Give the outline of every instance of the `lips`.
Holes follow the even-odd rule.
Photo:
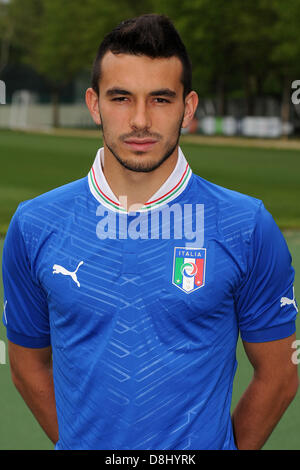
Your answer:
[[[152,139],[129,139],[124,141],[125,145],[132,149],[132,150],[141,151],[147,151],[153,148],[157,141]]]

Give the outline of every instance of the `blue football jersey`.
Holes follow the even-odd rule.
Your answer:
[[[54,381],[59,431],[56,449],[156,450],[161,449],[235,449],[230,411],[233,381],[237,365],[236,350],[238,335],[248,342],[263,342],[281,339],[294,333],[297,308],[293,287],[294,272],[285,240],[273,219],[260,200],[217,186],[194,174],[180,149],[177,164],[172,174],[147,203],[126,212],[122,203],[112,192],[102,172],[103,149],[99,149],[90,172],[86,177],[20,204],[10,223],[3,250],[3,275],[5,302],[3,318],[9,340],[24,347],[35,348],[52,347]]]

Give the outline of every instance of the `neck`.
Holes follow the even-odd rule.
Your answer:
[[[103,173],[112,191],[119,200],[122,206],[127,210],[131,208],[135,210],[144,205],[156,192],[163,184],[172,173],[176,165],[178,157],[178,145],[170,156],[157,168],[150,172],[138,172],[127,169],[119,162],[104,144],[104,158]]]

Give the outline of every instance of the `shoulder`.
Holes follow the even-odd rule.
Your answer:
[[[193,193],[192,197],[196,199],[204,204],[204,211],[209,219],[214,219],[219,229],[225,235],[231,236],[233,233],[245,234],[247,239],[253,231],[256,225],[259,221],[262,213],[266,211],[262,200],[246,194],[220,186],[214,183],[210,182],[199,176],[194,174],[191,189]]]
[[[71,182],[42,194],[32,199],[24,201],[20,203],[15,214],[20,222],[27,218],[42,216],[46,223],[48,218],[51,221],[55,211],[62,207],[67,211],[72,211],[77,199],[85,196],[87,189],[87,176],[78,180]]]
[[[245,209],[251,210],[255,212],[259,209],[262,204],[261,200],[252,196],[221,186],[204,179],[198,175],[194,174],[194,188],[198,193],[203,195],[206,200],[208,199],[217,204],[230,205]]]
[[[56,188],[40,195],[30,200],[24,201],[20,203],[11,220],[9,226],[6,236],[6,246],[13,247],[18,244],[25,244],[28,254],[36,251],[38,247],[44,244],[51,234],[62,233],[71,222],[76,218],[75,215],[81,207],[85,207],[87,191],[87,177],[81,179]]]
[[[38,254],[40,250],[47,246],[47,241],[52,240],[52,243],[57,243],[63,233],[71,227],[74,220],[76,220],[78,211],[85,211],[88,187],[87,176],[78,180],[56,188],[29,200],[21,202],[18,207],[11,220],[5,239],[5,252],[19,252],[26,251],[26,255],[30,260],[34,260]]]

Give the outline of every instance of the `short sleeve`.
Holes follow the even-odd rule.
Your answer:
[[[281,339],[291,335],[296,331],[295,322],[298,310],[293,286],[294,278],[294,270],[292,266],[292,259],[285,240],[281,232],[270,213],[261,205],[257,215],[255,228],[252,234],[248,249],[247,260],[247,271],[244,279],[235,296],[239,327],[242,339],[248,342],[263,342]]]
[[[35,278],[30,259],[27,252],[23,236],[21,232],[19,220],[20,205],[11,221],[4,243],[2,262],[2,266],[4,293],[4,301],[3,322],[7,330],[7,336],[10,341],[24,347],[35,348],[42,348],[50,345],[50,337],[49,320],[46,295]]]

